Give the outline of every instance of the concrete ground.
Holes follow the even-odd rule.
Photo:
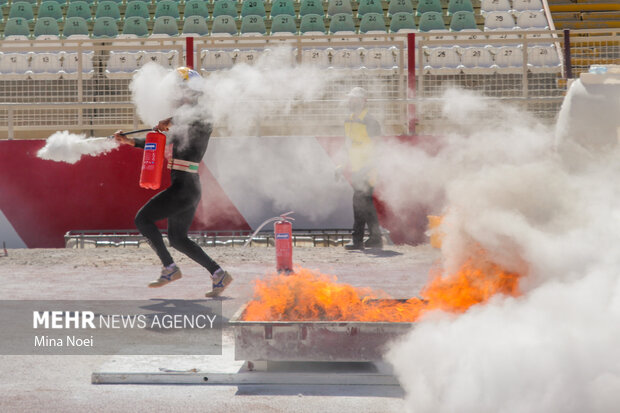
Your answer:
[[[225,331],[223,356],[0,356],[0,411],[57,412],[82,411],[124,412],[130,410],[137,412],[169,411],[234,412],[400,412],[404,410],[403,391],[395,386],[283,386],[135,385],[91,385],[91,373],[98,371],[157,371],[161,368],[182,370],[193,368],[203,371],[237,371],[242,362],[234,360],[232,331]],[[145,288],[147,283],[159,275],[159,263],[151,249],[126,247],[105,249],[31,249],[9,250],[9,256],[0,258],[0,299],[7,300],[108,300],[146,300],[155,298],[200,299],[210,287],[206,271],[185,257],[173,253],[184,274],[182,279],[160,289]],[[407,298],[416,295],[427,279],[429,269],[439,258],[438,252],[427,246],[388,246],[382,251],[348,252],[340,248],[295,248],[294,264],[336,276],[339,281],[357,286],[383,290],[394,297]],[[207,248],[208,253],[236,278],[226,293],[227,298],[223,300],[223,314],[227,319],[252,297],[252,281],[273,272],[275,263],[274,248],[254,247],[245,249],[233,247]]]

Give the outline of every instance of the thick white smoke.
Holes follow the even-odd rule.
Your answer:
[[[491,106],[470,94],[451,92],[445,96],[444,113],[460,124],[460,130],[445,137],[436,157],[417,153],[417,165],[408,169],[414,191],[427,191],[445,215],[443,251],[448,271],[455,269],[475,244],[482,246],[499,265],[527,276],[521,282],[523,296],[518,298],[495,297],[488,305],[474,307],[459,317],[438,313],[430,314],[401,342],[394,345],[388,355],[407,394],[407,408],[413,412],[616,412],[620,397],[620,255],[620,189],[615,178],[620,174],[617,145],[607,146],[605,151],[589,151],[577,142],[568,146],[581,148],[569,156],[554,150],[554,133],[518,111],[495,103]],[[611,131],[603,142],[616,142],[615,132],[620,124],[612,103],[595,113],[574,113],[571,121],[580,125],[597,124],[597,130]],[[583,98],[589,92],[579,85],[567,98],[567,102]],[[579,158],[579,168],[574,168],[575,154],[585,150],[589,156]],[[566,124],[560,124],[558,130],[566,130]]]
[[[55,133],[48,138],[44,147],[38,151],[37,156],[42,159],[73,164],[80,160],[83,155],[96,156],[110,151],[118,147],[118,143],[112,139],[106,138],[88,138],[83,134],[73,134],[65,131]]]

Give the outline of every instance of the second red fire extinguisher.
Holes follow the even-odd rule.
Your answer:
[[[164,154],[166,142],[166,136],[162,133],[153,130],[146,135],[140,179],[140,185],[142,188],[153,189],[157,189],[161,186],[163,163],[164,165]]]
[[[292,249],[293,249],[292,242],[292,224],[284,216],[283,219],[274,223],[276,258],[277,270],[279,272],[284,272],[288,273],[293,272]]]

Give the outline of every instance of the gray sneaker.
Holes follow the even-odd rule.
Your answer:
[[[156,280],[150,282],[148,286],[151,288],[161,287],[173,281],[180,279],[182,275],[180,268],[175,265],[169,268],[165,267],[162,269],[160,277]]]
[[[218,297],[226,288],[233,280],[233,279],[229,273],[225,271],[221,271],[218,277],[212,277],[213,283],[212,287],[212,291],[206,293],[204,297],[211,298]]]

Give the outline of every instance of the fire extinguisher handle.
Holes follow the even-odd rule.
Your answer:
[[[124,132],[120,134],[124,136],[128,135],[145,132],[149,132],[155,130],[152,128],[148,128],[150,129],[142,129],[130,131]],[[114,135],[112,135],[108,137],[113,139]]]

